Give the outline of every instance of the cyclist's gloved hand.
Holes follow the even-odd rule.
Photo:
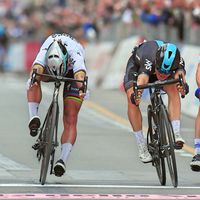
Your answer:
[[[197,88],[195,92],[195,96],[199,99],[200,99],[200,88]]]
[[[83,100],[86,95],[86,93],[84,91],[84,87],[83,85],[80,89],[79,87],[79,95],[80,99],[82,99]]]
[[[32,82],[31,78],[29,79],[28,80],[26,85],[27,87],[26,86],[27,89],[28,90],[34,86],[39,84],[37,83],[39,82]]]
[[[80,90],[79,91],[79,96],[81,99],[85,99],[84,98],[86,94],[82,92],[84,91]]]
[[[186,96],[189,92],[189,86],[186,82],[185,84],[185,94]]]
[[[186,82],[184,85],[177,84],[177,88],[180,93],[182,97],[186,97],[184,96],[187,95],[189,92],[189,86]]]
[[[139,106],[139,105],[141,101],[142,94],[142,90],[137,90],[137,97],[134,92],[133,94],[132,92],[131,96],[131,100],[132,104],[137,105],[135,106]]]

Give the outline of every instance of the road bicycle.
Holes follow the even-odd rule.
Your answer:
[[[175,137],[171,122],[169,118],[168,111],[162,99],[162,95],[167,94],[162,90],[164,85],[179,83],[182,87],[183,86],[187,94],[189,89],[186,83],[184,83],[181,74],[178,79],[158,80],[153,83],[149,83],[144,85],[137,85],[136,81],[134,81],[133,88],[134,92],[133,95],[137,96],[138,90],[149,88],[150,103],[147,108],[148,120],[147,143],[148,150],[152,157],[152,164],[156,169],[157,174],[161,185],[166,185],[166,176],[165,159],[167,162],[169,172],[173,186],[176,187],[178,186],[178,178],[176,161],[175,154],[174,150],[182,148],[182,146],[176,145],[175,141]],[[184,98],[184,95],[180,97]]]
[[[54,158],[56,146],[57,148],[59,144],[57,137],[57,135],[59,116],[59,106],[58,102],[59,90],[62,82],[79,82],[83,83],[83,92],[85,93],[87,90],[87,78],[86,76],[84,80],[78,80],[71,78],[46,74],[40,74],[35,71],[37,70],[34,70],[32,76],[32,83],[33,83],[36,76],[47,77],[51,79],[54,83],[54,88],[53,97],[45,118],[43,123],[40,129],[38,130],[39,134],[35,144],[31,147],[37,151],[37,155],[38,161],[41,161],[40,176],[39,180],[42,185],[45,185],[48,169],[50,163],[50,174],[54,174],[53,167],[54,169]]]

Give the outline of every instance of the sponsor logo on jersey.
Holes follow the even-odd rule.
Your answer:
[[[145,59],[145,65],[144,63],[146,70],[147,70],[151,71],[152,69],[152,64],[154,64],[150,61],[151,60]]]
[[[63,33],[59,34],[54,34],[50,35],[52,36],[52,38],[60,37],[61,36],[65,36],[71,38],[71,39],[76,41],[76,39],[74,37],[67,33]]]
[[[180,65],[184,65],[184,61],[182,57],[180,59]]]
[[[136,54],[136,58],[140,61],[140,57]]]

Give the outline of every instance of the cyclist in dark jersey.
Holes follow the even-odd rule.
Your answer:
[[[157,80],[164,80],[170,78],[178,78],[181,73],[185,83],[185,76],[186,72],[184,66],[184,59],[180,56],[180,52],[176,45],[171,43],[165,43],[160,40],[155,40],[153,41],[146,41],[140,44],[134,48],[130,57],[128,61],[124,78],[124,87],[127,95],[128,105],[128,116],[134,132],[135,134],[139,152],[139,157],[143,163],[151,162],[152,158],[148,151],[145,138],[143,134],[142,127],[142,117],[141,112],[139,106],[141,99],[142,94],[142,90],[139,91],[138,98],[136,99],[132,96],[133,90],[133,82],[134,78],[133,74],[135,73],[139,76],[134,77],[138,85],[146,84],[149,82],[153,82]],[[176,142],[179,146],[183,147],[184,141],[180,134],[180,124],[181,104],[179,92],[184,96],[186,91],[181,86],[176,84],[175,84],[164,86],[164,89],[168,95],[168,106],[170,118],[175,135]]]

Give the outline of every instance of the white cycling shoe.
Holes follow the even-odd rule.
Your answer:
[[[148,163],[152,161],[152,157],[148,150],[147,145],[145,144],[138,144],[139,156],[140,160],[144,163]]]

